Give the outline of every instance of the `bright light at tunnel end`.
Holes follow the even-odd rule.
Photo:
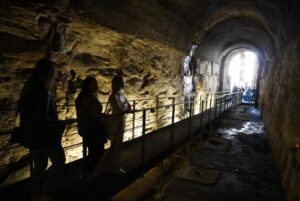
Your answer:
[[[256,77],[258,65],[258,61],[257,56],[254,52],[250,51],[240,51],[240,52],[235,55],[235,56],[231,58],[228,71],[230,79],[230,89],[232,90],[234,86],[239,87],[248,88],[248,87],[252,88],[256,88]]]

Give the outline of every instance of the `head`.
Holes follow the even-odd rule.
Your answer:
[[[81,107],[83,98],[86,95],[92,93],[92,94],[97,92],[98,90],[98,85],[97,81],[94,77],[90,76],[87,76],[84,81],[83,81],[81,90],[76,100],[75,101],[76,108],[79,109]]]
[[[122,77],[123,76],[118,76],[120,75],[116,76],[112,79],[112,93],[116,93],[120,91],[122,88],[124,91],[124,81]]]
[[[56,62],[58,56],[58,52],[53,51],[50,50],[46,51],[46,52],[44,56],[44,58],[50,60],[54,62]]]
[[[96,93],[98,90],[98,85],[97,81],[94,77],[90,76],[87,76],[83,82],[81,92],[79,93],[83,94],[92,93]]]
[[[37,80],[49,90],[53,90],[52,89],[54,86],[55,81],[57,73],[57,64],[52,61],[48,59],[44,58],[42,59],[40,59],[36,64],[32,78]]]

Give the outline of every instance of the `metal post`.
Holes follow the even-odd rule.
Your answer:
[[[143,110],[143,115],[142,130],[142,143],[141,158],[141,163],[143,164],[145,160],[145,138],[146,122],[146,110]]]
[[[175,97],[173,97],[172,106],[172,120],[171,135],[171,149],[173,152],[174,137],[174,130],[175,116]]]
[[[218,100],[217,102],[218,98],[215,98],[215,116],[214,120],[218,119],[217,118],[217,110]]]
[[[223,112],[227,111],[226,110],[226,105],[227,99],[227,95],[225,95],[224,98],[224,104],[223,108],[224,106]]]
[[[209,104],[209,112],[208,121],[210,124],[211,116],[211,109],[212,103],[212,99],[210,99]]]
[[[231,109],[231,107],[233,103],[234,96],[231,94],[229,99],[228,108],[230,111]]]
[[[219,116],[221,114],[222,104],[222,95],[220,98],[220,103]]]
[[[224,98],[223,103],[224,101],[223,108],[223,114],[225,111],[226,99],[226,95],[224,95]]]
[[[133,112],[132,123],[132,139],[136,138],[135,137],[135,112]],[[136,105],[136,101],[134,99],[133,104],[133,111],[135,111],[136,107],[135,109]]]
[[[188,140],[187,147],[188,145],[187,150],[187,159],[191,158],[190,157],[190,143],[191,137],[192,119],[192,115],[190,111],[189,117],[189,122],[188,133],[189,137],[188,135]],[[193,105],[190,101],[190,110],[191,112],[192,110],[192,105]]]
[[[201,106],[202,96],[200,96],[199,105],[199,115],[201,112]]]
[[[204,100],[202,100],[201,105],[201,113],[200,118],[201,122],[200,120],[200,126],[202,130],[203,122],[203,114],[204,104]]]
[[[158,115],[159,101],[159,96],[156,96],[156,107],[155,105],[156,109],[156,127],[158,127],[158,118],[159,120]]]

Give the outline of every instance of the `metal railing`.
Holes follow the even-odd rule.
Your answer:
[[[146,135],[166,127],[171,127],[169,143],[170,142],[169,148],[173,149],[174,143],[174,125],[183,121],[188,121],[188,127],[187,131],[190,139],[195,128],[192,124],[192,120],[194,117],[199,119],[198,124],[201,129],[205,124],[214,122],[221,113],[241,103],[241,93],[219,92],[216,93],[205,93],[204,95],[200,96],[198,100],[186,101],[187,102],[182,101],[181,97],[172,96],[166,97],[157,97],[153,99],[131,100],[133,111],[126,114],[126,127],[124,131],[125,134],[131,134],[130,140],[137,139],[141,140],[141,163],[145,163],[145,153]],[[143,101],[150,101],[150,100],[155,102],[155,106],[146,108],[136,108],[137,104]],[[82,146],[82,142],[78,142],[64,147],[65,151],[80,147]],[[82,152],[82,157],[86,158],[86,147],[83,147]],[[9,135],[11,131],[9,130],[0,133],[0,135]],[[12,164],[0,164],[0,169]],[[170,104],[163,104],[168,101],[161,101],[164,99],[169,100]],[[11,150],[19,146],[16,145],[12,145]],[[204,116],[206,116],[206,121],[204,117]],[[77,119],[74,119],[74,123]]]

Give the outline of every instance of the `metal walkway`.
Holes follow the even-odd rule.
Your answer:
[[[134,181],[156,165],[165,158],[173,154],[177,148],[189,143],[195,132],[206,125],[211,123],[226,111],[239,104],[241,100],[239,94],[226,94],[214,100],[210,99],[200,101],[198,109],[199,113],[195,115],[195,101],[189,104],[190,111],[188,116],[185,119],[175,122],[175,111],[176,103],[165,107],[172,107],[172,120],[170,124],[164,127],[151,132],[146,133],[147,120],[146,115],[151,109],[146,109],[136,112],[142,112],[142,135],[123,144],[122,153],[122,167],[127,170],[127,174],[119,176],[115,175],[107,175],[100,178],[96,178],[92,181],[88,182],[80,179],[80,175],[83,162],[82,159],[67,164],[65,170],[62,180],[60,190],[57,194],[57,200],[61,201],[70,200],[75,201],[104,200],[108,200],[115,194]],[[1,188],[0,191],[1,200],[9,201],[24,200],[30,200],[30,181],[27,179],[17,183]],[[187,149],[187,157],[190,151]],[[212,101],[215,103],[212,107]]]

